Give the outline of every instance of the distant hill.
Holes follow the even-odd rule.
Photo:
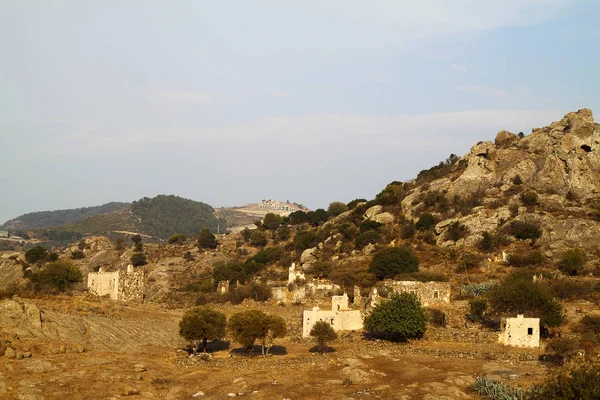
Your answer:
[[[140,231],[146,234],[163,239],[166,239],[174,233],[183,233],[187,235],[199,232],[202,228],[207,227],[213,232],[217,231],[219,224],[223,229],[225,226],[225,221],[220,219],[214,214],[215,210],[208,204],[187,199],[172,195],[159,195],[151,199],[146,197],[132,203],[131,208],[132,215],[139,220],[140,227]]]
[[[29,230],[62,226],[73,223],[94,215],[103,214],[128,207],[131,204],[120,202],[111,202],[98,206],[86,207],[82,208],[61,210],[35,212],[22,215],[6,222],[0,226],[1,230]]]

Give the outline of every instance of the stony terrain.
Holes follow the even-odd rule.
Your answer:
[[[547,369],[536,360],[541,350],[507,349],[496,344],[494,335],[482,335],[478,329],[461,329],[451,327],[443,331],[433,329],[423,341],[406,345],[364,339],[360,334],[347,334],[333,345],[335,351],[322,356],[309,352],[313,342],[299,339],[301,306],[281,308],[275,304],[256,304],[248,302],[238,306],[219,306],[227,314],[250,307],[278,313],[286,318],[292,331],[288,337],[277,341],[271,357],[264,359],[258,353],[251,359],[246,358],[234,342],[211,349],[209,362],[189,355],[184,351],[185,343],[177,336],[177,325],[182,310],[170,311],[153,304],[126,304],[82,296],[25,300],[6,300],[0,303],[0,325],[3,334],[16,349],[14,358],[0,358],[0,397],[8,399],[45,399],[134,398],[157,399],[227,398],[234,395],[262,399],[372,398],[385,399],[461,399],[478,398],[469,390],[475,375],[487,374],[512,383],[527,384],[540,380]]]

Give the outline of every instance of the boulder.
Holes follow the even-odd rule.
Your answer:
[[[505,130],[501,130],[497,135],[494,142],[496,146],[506,146],[511,144],[514,142],[518,141],[519,137],[515,134],[512,133]]]
[[[4,356],[10,359],[15,359],[17,354],[16,353],[15,349],[8,347],[5,351]]]
[[[372,218],[376,215],[382,212],[383,208],[381,205],[375,205],[366,210],[364,215],[368,218]]]
[[[312,248],[311,248],[304,250],[300,258],[300,263],[302,264],[316,262],[317,260],[317,253],[318,251],[316,247]]]
[[[374,216],[372,219],[373,220],[379,223],[384,224],[389,224],[394,223],[395,219],[394,215],[389,212],[384,212]]]

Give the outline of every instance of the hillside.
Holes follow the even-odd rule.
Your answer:
[[[62,210],[33,212],[22,215],[6,222],[2,225],[0,225],[0,229],[9,230],[28,230],[42,228],[62,226],[73,223],[94,215],[103,214],[128,207],[130,203],[116,202],[110,202],[100,206],[96,206]]]

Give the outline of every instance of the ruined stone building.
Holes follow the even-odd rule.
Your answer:
[[[391,292],[390,294],[406,292],[417,295],[422,305],[426,307],[433,306],[442,306],[450,303],[450,297],[451,291],[449,282],[429,282],[405,281],[385,280],[383,283],[383,287]],[[373,307],[378,302],[379,294],[377,288],[373,288],[370,296]]]
[[[348,296],[344,293],[342,296],[332,296],[332,311],[320,311],[319,307],[315,307],[311,310],[305,310],[303,313],[303,328],[302,337],[310,337],[310,332],[315,323],[319,321],[323,321],[329,323],[335,331],[361,330],[363,327],[363,317],[360,311],[356,310],[350,310],[348,303]]]
[[[499,343],[510,346],[538,348],[539,347],[540,341],[540,318],[524,318],[524,315],[520,314],[515,318],[507,318],[502,320],[501,332],[498,339]]]
[[[229,280],[225,280],[227,281],[219,281],[217,287],[217,293],[223,295],[228,293],[230,288],[230,284]]]
[[[99,296],[104,296],[108,295],[111,299],[128,301],[135,300],[142,300],[144,296],[145,279],[143,270],[135,270],[133,266],[129,265],[126,272],[122,270],[111,272],[107,272],[102,268],[97,272],[88,274],[88,289],[90,293]]]

